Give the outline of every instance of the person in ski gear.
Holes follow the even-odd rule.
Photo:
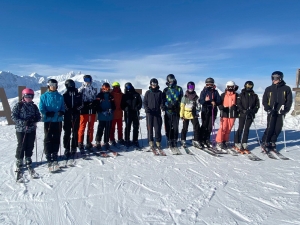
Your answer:
[[[292,104],[292,92],[290,87],[286,85],[283,79],[284,75],[281,71],[274,71],[271,76],[272,81],[272,85],[266,88],[264,92],[263,97],[262,103],[264,107],[264,110],[268,113],[267,120],[267,127],[262,138],[262,142],[263,148],[267,151],[274,149],[276,150],[276,142],[279,135],[282,129],[283,125],[283,121],[286,114],[290,111]]]
[[[257,95],[253,90],[254,84],[252,81],[246,81],[244,85],[244,88],[238,96],[237,99],[237,105],[239,113],[239,126],[237,131],[235,135],[235,139],[234,141],[235,145],[234,148],[239,152],[243,153],[244,151],[248,151],[248,147],[247,142],[248,142],[249,130],[254,118],[260,107],[260,104],[259,99]]]
[[[16,164],[17,170],[20,170],[23,165],[23,159],[25,155],[25,162],[27,167],[31,167],[32,162],[31,158],[33,154],[34,142],[36,138],[36,130],[37,128],[36,123],[41,120],[41,117],[39,109],[33,101],[34,95],[34,91],[29,88],[25,88],[22,92],[22,100],[14,105],[11,115],[12,120],[15,122],[16,135],[17,139],[17,146],[15,158],[16,158]]]
[[[139,93],[135,91],[135,89],[132,84],[129,82],[124,85],[124,94],[122,99],[121,106],[122,110],[124,110],[125,118],[125,143],[126,147],[130,147],[130,140],[131,124],[133,128],[133,135],[132,142],[135,147],[139,148],[140,146],[138,140],[139,129],[140,123],[139,118],[140,112],[139,112],[142,106],[142,101],[141,97]]]
[[[115,107],[114,99],[110,92],[110,85],[107,83],[103,83],[102,87],[101,88],[101,93],[97,94],[96,98],[100,103],[97,108],[98,122],[98,126],[96,136],[96,146],[100,151],[101,149],[101,140],[104,132],[104,148],[109,151],[109,137],[110,133],[111,125],[113,118]]]
[[[162,120],[161,113],[164,109],[163,100],[163,95],[161,91],[159,86],[158,81],[156,78],[151,78],[150,83],[149,90],[146,91],[144,98],[144,107],[146,115],[147,124],[148,138],[150,148],[155,148],[154,144],[153,131],[153,127],[155,131],[156,146],[159,150],[163,149],[161,147],[161,134]]]
[[[181,133],[181,142],[182,146],[186,147],[186,135],[188,130],[189,122],[191,121],[193,125],[194,137],[192,142],[194,147],[201,148],[202,148],[199,141],[200,141],[200,127],[198,117],[199,119],[199,113],[201,109],[201,106],[198,100],[199,98],[196,92],[195,91],[195,82],[191,81],[187,83],[187,90],[182,98],[180,108],[180,117],[183,122],[183,127]]]
[[[177,147],[179,121],[180,117],[180,106],[181,100],[183,96],[183,91],[181,87],[177,85],[177,80],[176,80],[174,75],[173,74],[169,74],[166,78],[166,83],[167,87],[163,90],[163,95],[165,110],[164,117],[165,129],[166,137],[168,142],[168,146],[171,147]]]
[[[117,131],[118,140],[119,145],[120,144],[124,144],[123,135],[123,121],[122,123],[123,117],[123,112],[121,107],[121,103],[123,96],[123,94],[120,88],[120,84],[117,82],[113,82],[112,86],[113,88],[111,94],[113,97],[116,109],[114,110],[112,124],[111,122],[110,137],[110,143],[114,146],[116,145],[115,136],[115,130],[116,126],[117,126],[118,133]]]
[[[84,81],[78,91],[82,96],[83,106],[80,111],[80,123],[78,133],[78,147],[80,151],[83,156],[85,155],[84,147],[83,142],[84,144],[84,136],[86,125],[88,126],[87,130],[86,143],[86,148],[89,152],[92,148],[92,145],[94,129],[94,124],[96,117],[96,108],[98,104],[98,102],[96,99],[97,92],[97,88],[96,88],[92,86],[93,82],[91,75],[84,75],[83,79]]]
[[[205,86],[201,92],[200,95],[199,101],[202,107],[201,110],[201,116],[202,124],[200,130],[200,143],[203,147],[207,147],[211,148],[212,147],[212,143],[210,139],[211,134],[217,114],[218,110],[218,107],[221,103],[221,98],[219,93],[216,89],[216,87],[215,82],[213,78],[210,77],[205,80]]]
[[[41,95],[40,99],[39,108],[42,115],[42,120],[44,123],[44,150],[48,165],[49,169],[51,166],[56,167],[58,166],[58,153],[60,146],[60,139],[61,135],[62,127],[63,116],[65,111],[64,102],[63,96],[57,91],[58,85],[57,80],[53,79],[49,79],[47,84],[48,86],[48,91]]]
[[[75,154],[78,146],[78,133],[80,118],[80,111],[83,106],[82,105],[82,97],[81,93],[79,93],[77,87],[76,89],[75,82],[71,79],[69,79],[65,81],[66,92],[63,94],[65,109],[64,120],[63,124],[64,134],[63,139],[63,143],[65,150],[64,155],[67,161],[70,158],[74,159]]]
[[[226,150],[226,149],[231,147],[229,142],[230,134],[231,130],[234,125],[235,120],[238,116],[237,100],[238,94],[235,92],[238,90],[238,86],[232,81],[228,81],[226,84],[226,88],[224,93],[221,94],[221,104],[218,106],[220,110],[220,127],[217,133],[216,140],[217,144],[216,148],[218,149],[216,150]]]

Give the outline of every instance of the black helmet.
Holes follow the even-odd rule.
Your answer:
[[[53,79],[49,79],[47,83],[49,89],[49,86],[55,86],[57,88],[58,87],[58,83],[57,80]]]
[[[129,82],[127,82],[127,84],[126,82],[124,86],[125,90],[125,91],[129,91],[133,89],[133,85]]]
[[[210,77],[211,78],[207,78],[205,81],[206,84],[211,83],[209,84],[214,84],[215,83],[214,79]]]
[[[280,71],[274,71],[271,76],[271,79],[274,80],[278,80],[282,81],[284,76],[282,72]]]
[[[75,88],[75,82],[71,79],[67,79],[65,82],[65,86],[67,90],[74,90]]]
[[[245,90],[249,91],[253,89],[254,85],[255,84],[251,81],[246,81],[244,85]]]
[[[152,78],[150,81],[150,85],[152,85],[152,83],[158,85],[158,80],[156,78]]]
[[[176,80],[174,75],[173,74],[169,74],[166,78],[166,85],[173,84]]]
[[[85,83],[86,82],[92,83],[92,79],[91,75],[84,75],[83,79]]]

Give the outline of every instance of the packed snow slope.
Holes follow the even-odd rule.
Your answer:
[[[152,224],[212,224],[241,225],[276,224],[285,225],[300,224],[299,196],[300,186],[299,126],[300,118],[288,115],[285,121],[286,137],[286,149],[284,149],[284,137],[282,132],[279,137],[278,148],[291,160],[273,160],[262,154],[258,145],[254,125],[252,125],[249,140],[250,150],[255,154],[263,159],[263,161],[251,161],[245,156],[222,155],[222,157],[215,157],[191,147],[194,155],[187,155],[181,148],[182,155],[171,155],[170,151],[166,149],[167,157],[155,156],[150,152],[145,152],[148,149],[146,123],[143,110],[142,112],[140,144],[144,146],[144,151],[135,151],[123,152],[119,149],[121,156],[114,158],[98,158],[92,155],[91,160],[85,160],[77,158],[75,167],[63,168],[61,172],[53,174],[48,172],[43,154],[43,123],[38,123],[37,134],[37,157],[34,149],[33,162],[37,159],[38,163],[34,163],[35,169],[40,175],[39,179],[32,180],[26,170],[25,174],[26,182],[22,184],[16,183],[14,174],[16,141],[14,126],[0,125],[1,143],[0,153],[1,157],[0,164],[0,224]],[[260,111],[255,121],[258,132],[261,137],[266,125],[266,115]],[[190,125],[188,139],[192,138],[193,133]],[[95,122],[95,132],[99,123]],[[215,129],[219,127],[218,118]],[[165,137],[162,143],[165,147]],[[63,154],[63,146],[60,153]]]

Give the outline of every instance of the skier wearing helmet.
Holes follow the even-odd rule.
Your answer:
[[[228,153],[227,149],[231,148],[229,140],[231,130],[234,125],[235,120],[238,116],[237,105],[237,99],[238,95],[236,92],[238,88],[238,86],[232,81],[228,81],[226,84],[226,88],[224,93],[221,94],[221,104],[218,106],[220,110],[220,127],[217,133],[216,140],[217,143],[216,148],[221,153]]]
[[[26,87],[22,92],[22,100],[14,105],[11,115],[12,120],[15,122],[16,135],[18,144],[17,143],[16,156],[15,154],[16,160],[16,169],[17,175],[16,179],[18,180],[22,179],[22,175],[23,159],[25,155],[25,162],[31,176],[37,176],[31,165],[32,165],[32,160],[31,158],[33,154],[34,143],[36,136],[36,127],[37,129],[36,123],[41,120],[41,116],[38,108],[34,102],[32,101],[34,97],[34,91]]]
[[[78,133],[78,147],[83,158],[85,158],[86,154],[84,148],[84,135],[86,126],[87,124],[86,149],[88,150],[88,154],[92,149],[92,145],[94,129],[94,124],[96,117],[96,109],[98,102],[96,99],[97,92],[97,88],[93,87],[92,84],[92,79],[91,75],[84,75],[83,80],[82,86],[78,89],[78,92],[81,93],[82,97],[83,106],[80,111],[80,123]]]
[[[44,148],[45,154],[48,164],[48,168],[50,172],[54,171],[59,170],[58,157],[58,151],[59,151],[63,117],[65,109],[64,104],[64,100],[62,95],[58,93],[57,88],[58,88],[58,84],[57,80],[53,79],[48,79],[48,91],[41,95],[40,99],[39,108],[42,115],[42,120],[44,123],[44,130],[45,134],[44,141]]]

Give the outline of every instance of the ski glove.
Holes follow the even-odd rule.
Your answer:
[[[268,110],[267,112],[269,115],[276,116],[277,115],[277,111],[273,109],[272,110]]]
[[[65,113],[63,111],[59,111],[58,114],[58,116],[63,116]]]
[[[54,117],[55,113],[56,112],[51,111],[50,112],[46,112],[46,116],[49,117]]]
[[[237,106],[236,105],[232,105],[230,108],[232,109],[230,110],[236,111],[237,110]]]
[[[29,120],[25,121],[25,126],[28,126],[26,127],[31,126],[33,125],[33,121]]]

